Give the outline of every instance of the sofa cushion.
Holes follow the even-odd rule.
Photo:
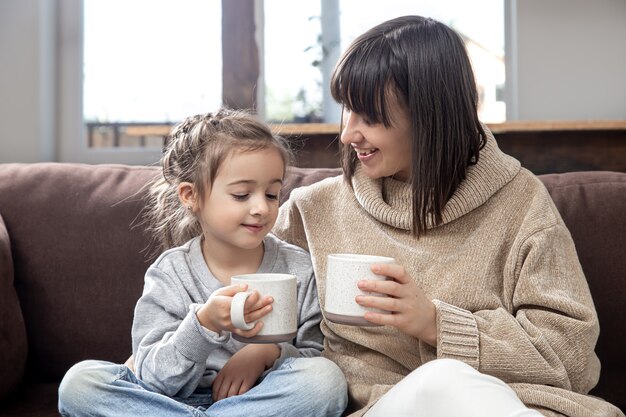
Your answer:
[[[14,286],[14,274],[9,235],[3,219],[0,213],[0,403],[16,386],[22,377],[26,360],[27,350],[27,343],[25,326],[20,306]]]
[[[159,170],[154,167],[136,167],[116,165],[94,165],[42,163],[38,164],[9,164],[0,166],[0,205],[11,238],[15,272],[15,285],[22,306],[29,343],[28,366],[29,381],[58,382],[72,364],[87,358],[124,362],[131,351],[130,335],[134,306],[142,291],[144,274],[150,262],[146,251],[150,239],[137,227],[133,226],[144,204],[140,190]]]
[[[626,362],[623,357],[626,350],[626,340],[623,336],[624,326],[626,322],[626,223],[626,173],[608,172],[573,172],[561,174],[549,174],[540,176],[550,193],[574,240],[579,258],[589,284],[599,318],[601,331],[596,351],[601,360],[602,366],[601,377],[598,385],[591,393],[602,397],[626,410],[626,385],[624,381],[626,373]]]

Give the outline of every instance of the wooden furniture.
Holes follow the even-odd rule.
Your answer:
[[[621,121],[537,121],[509,122],[487,125],[494,134],[501,149],[521,161],[522,165],[536,174],[555,173],[575,171],[601,170],[626,172],[626,120]],[[338,138],[339,126],[323,124],[299,125],[291,124],[273,126],[276,132],[290,139],[296,151],[297,167],[339,167],[338,154]]]
[[[519,121],[496,124],[487,124],[496,138],[501,149],[521,161],[522,165],[537,174],[595,170],[626,172],[626,120],[619,121]],[[296,167],[339,167],[339,128],[338,124],[272,124],[273,131],[289,139],[296,153]],[[88,124],[90,134],[97,127],[108,126],[114,128],[114,146],[119,146],[120,130],[126,136],[136,136],[141,146],[147,136],[162,137],[164,143],[173,125],[144,124],[136,123],[123,125],[123,129],[117,124]]]

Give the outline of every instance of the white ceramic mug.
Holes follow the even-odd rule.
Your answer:
[[[257,335],[249,338],[241,337],[233,332],[232,337],[240,342],[249,343],[274,343],[292,340],[296,336],[297,328],[297,282],[295,274],[258,273],[233,276],[230,281],[232,285],[248,284],[247,292],[240,292],[235,295],[231,304],[231,319],[235,327],[244,330],[252,329],[256,323],[246,323],[244,316],[244,305],[247,298],[255,289],[262,296],[270,296],[274,299],[271,312],[260,319],[263,323],[263,327]]]
[[[366,311],[372,311],[384,314],[388,311],[360,306],[355,299],[357,295],[373,295],[359,289],[357,283],[362,280],[378,280],[383,281],[388,279],[384,276],[375,274],[371,271],[372,264],[388,264],[395,263],[394,258],[370,255],[350,254],[329,254],[327,260],[326,281],[324,315],[329,320],[336,323],[360,326],[376,326],[363,317]]]

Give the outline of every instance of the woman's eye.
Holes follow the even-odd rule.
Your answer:
[[[244,201],[248,198],[249,194],[232,194],[232,196],[235,200],[240,201]]]
[[[278,194],[266,194],[266,197],[271,200],[278,200]]]

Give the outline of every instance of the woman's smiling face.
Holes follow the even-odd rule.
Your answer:
[[[390,94],[387,101],[389,114],[391,121],[391,126],[387,127],[382,123],[371,123],[364,117],[344,107],[343,118],[343,127],[341,135],[341,142],[352,147],[361,163],[362,170],[369,177],[373,179],[392,176],[403,181],[408,181],[411,170],[411,123],[407,111],[402,107],[394,94]]]

